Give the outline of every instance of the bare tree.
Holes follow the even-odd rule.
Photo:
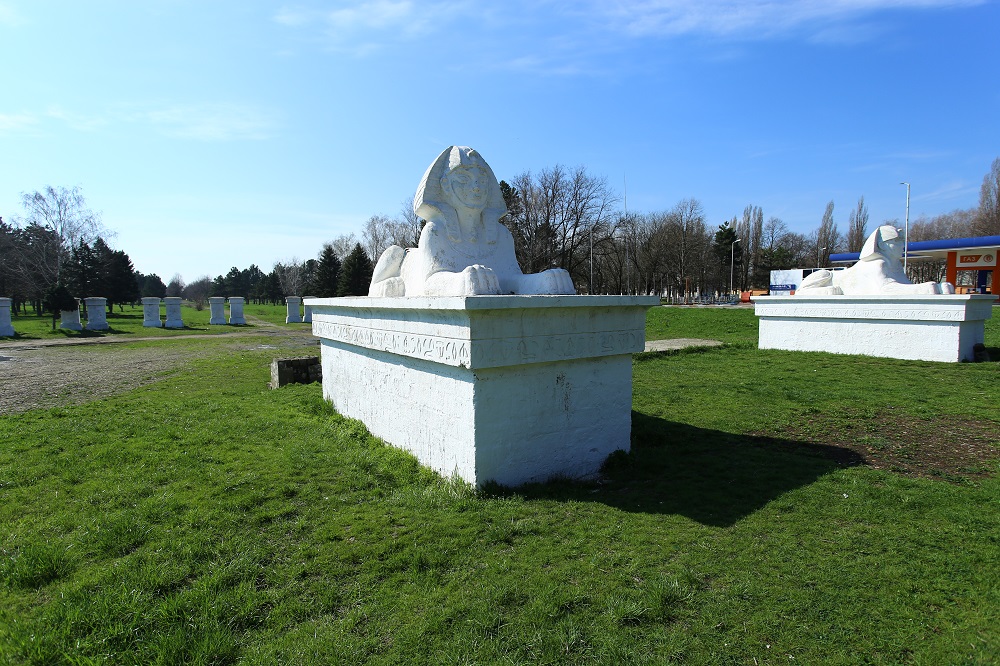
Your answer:
[[[275,262],[273,269],[278,278],[284,296],[301,296],[306,283],[307,283],[308,276],[305,264],[295,257],[283,262]]]
[[[203,310],[211,293],[212,287],[212,279],[207,276],[203,276],[183,287],[183,297],[187,300],[193,303],[196,310]]]
[[[706,246],[711,243],[711,236],[707,230],[704,213],[700,203],[697,199],[685,199],[677,203],[666,216],[663,242],[659,245],[664,253],[665,270],[669,285],[679,292],[700,291],[704,288],[704,259]]]
[[[62,263],[70,251],[81,242],[91,243],[101,236],[111,236],[101,223],[99,214],[87,208],[85,200],[80,187],[68,188],[47,186],[45,190],[22,194],[21,201],[26,214],[21,223],[28,225],[36,225],[50,232],[59,242],[59,251],[52,253],[48,259],[52,265],[45,273],[53,275],[46,287],[60,279]]]
[[[424,221],[417,216],[414,210],[414,197],[410,196],[401,203],[401,207],[399,215],[399,224],[402,228],[400,231],[401,235],[400,242],[395,243],[405,247],[414,247],[418,246],[420,233],[424,225]],[[378,259],[374,256],[373,261]]]
[[[868,228],[869,215],[867,207],[864,201],[864,196],[860,196],[856,209],[852,210],[850,214],[848,231],[846,240],[848,252],[860,252],[868,235]]]
[[[993,161],[989,174],[984,177],[980,193],[979,209],[975,227],[976,235],[1000,235],[1000,156]]]
[[[923,216],[910,221],[909,227],[910,241],[918,241],[963,238],[977,236],[977,226],[979,209],[975,208],[959,209],[930,218]],[[892,220],[886,222],[898,224],[898,220]]]
[[[355,235],[352,233],[350,234],[342,234],[329,243],[338,259],[342,262],[351,252],[354,248],[358,241]]]
[[[392,245],[394,220],[386,215],[372,215],[366,222],[362,231],[362,245],[369,257],[374,257],[376,262],[385,249]]]
[[[169,281],[166,288],[166,296],[171,297],[182,297],[186,285],[182,277],[178,272]]]
[[[556,266],[567,269],[576,284],[590,283],[591,247],[596,254],[601,244],[608,241],[614,232],[615,196],[608,186],[605,178],[588,174],[583,166],[570,172],[560,164],[534,175],[529,172],[523,173],[501,188],[508,206],[508,215],[505,222],[514,237],[516,254],[523,270],[530,273]]]
[[[816,239],[817,263],[821,266],[829,263],[829,255],[839,250],[840,243],[841,239],[839,231],[833,217],[834,207],[834,202],[830,201],[827,205],[819,228],[816,233]]]

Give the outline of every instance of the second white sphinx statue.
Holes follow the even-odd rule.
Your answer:
[[[414,197],[414,213],[427,222],[421,232],[418,247],[405,249],[395,244],[384,251],[374,269],[369,295],[390,297],[411,296],[459,296],[513,294],[531,295],[554,294],[574,294],[575,290],[568,272],[562,269],[551,269],[535,274],[522,274],[516,259],[512,234],[499,220],[508,213],[496,177],[478,152],[468,147],[452,146],[442,152],[425,172]]]
[[[898,294],[954,294],[954,286],[947,282],[928,282],[913,284],[905,274],[901,261],[904,249],[904,241],[897,229],[891,225],[882,225],[875,230],[866,241],[856,264],[842,271],[818,270],[807,276],[796,291],[796,295],[836,295],[859,296]]]

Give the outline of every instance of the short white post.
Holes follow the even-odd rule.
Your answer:
[[[9,298],[0,298],[0,337],[7,337],[14,336],[15,332],[12,325],[11,312],[11,304],[12,300]]]
[[[312,323],[312,308],[311,304],[305,303],[304,306],[304,310],[303,323]],[[315,298],[314,296],[304,296],[303,299],[310,299]]]
[[[244,305],[244,297],[229,297],[230,314],[229,321],[229,325],[246,325],[243,309]]]
[[[79,301],[78,300],[75,308],[71,310],[65,310],[60,312],[61,318],[60,329],[72,330],[79,331],[83,330],[80,317]]]
[[[210,312],[211,314],[209,324],[212,325],[225,325],[226,321],[224,309],[226,297],[216,296],[209,298]]]
[[[302,297],[292,296],[286,297],[287,310],[286,323],[302,323],[302,317],[300,311],[300,306],[302,301]]]
[[[166,305],[166,315],[165,328],[183,328],[184,324],[182,320],[181,311],[181,297],[164,297],[164,301]]]
[[[87,321],[86,330],[109,330],[109,325],[106,318],[106,305],[107,299],[103,297],[89,297],[84,299],[87,311]]]
[[[143,320],[143,327],[154,327],[159,328],[163,326],[160,318],[160,305],[161,299],[157,297],[142,297],[144,322]]]

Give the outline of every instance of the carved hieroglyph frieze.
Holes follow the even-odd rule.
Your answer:
[[[643,351],[644,337],[636,331],[611,331],[470,340],[422,334],[393,331],[322,321],[314,321],[314,334],[324,339],[359,347],[391,353],[438,363],[475,369],[633,353]]]

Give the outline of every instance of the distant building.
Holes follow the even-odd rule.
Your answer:
[[[976,272],[972,290],[981,293],[996,293],[994,286],[998,284],[998,251],[1000,251],[1000,236],[984,236],[980,237],[912,242],[907,244],[906,252],[908,261],[946,261],[946,281],[957,285],[959,273],[969,271]],[[830,254],[830,263],[841,264],[852,264],[859,260],[859,253]]]

